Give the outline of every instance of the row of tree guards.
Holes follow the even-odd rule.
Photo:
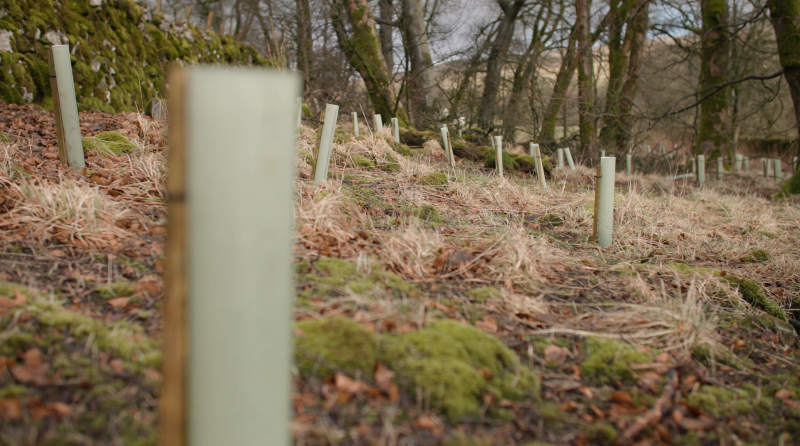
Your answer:
[[[218,67],[179,68],[169,75],[169,120],[168,231],[165,270],[166,283],[163,380],[159,441],[162,446],[214,446],[222,444],[252,445],[289,443],[291,368],[292,359],[291,308],[294,296],[292,265],[295,128],[301,121],[286,111],[301,105],[296,99],[301,91],[301,79],[296,74],[266,69]],[[77,169],[85,166],[68,47],[60,44],[51,48],[50,68],[61,162]],[[597,167],[593,235],[600,247],[611,246],[616,158],[602,156]],[[326,180],[339,107],[327,104],[314,151],[313,181]],[[529,144],[542,188],[547,188],[539,145]],[[576,168],[568,148],[557,150],[558,167]],[[498,176],[502,176],[502,136],[494,137]],[[449,132],[445,126],[442,133],[450,167],[455,167]],[[394,141],[399,142],[399,123],[392,119]],[[704,156],[697,157],[698,177],[704,170]],[[381,115],[373,115],[376,131],[382,128]],[[219,147],[236,147],[220,158]],[[357,115],[353,114],[354,132],[358,132]],[[747,169],[747,157],[738,158]]]

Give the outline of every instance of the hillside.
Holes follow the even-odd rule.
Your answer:
[[[728,174],[722,183],[671,182],[661,177],[617,174],[614,245],[600,250],[591,240],[594,171],[582,165],[574,172],[552,169],[546,191],[527,172],[506,168],[507,179],[499,179],[485,164],[459,158],[454,177],[437,142],[403,136],[412,147],[387,142],[388,132],[353,139],[351,124],[339,123],[330,181],[318,185],[308,181],[315,130],[301,128],[296,159],[298,174],[295,209],[296,337],[292,428],[297,444],[540,445],[671,444],[796,444],[800,435],[800,353],[797,335],[791,324],[800,301],[799,200],[770,201],[779,186],[752,173]],[[0,128],[6,135],[0,153],[0,444],[155,444],[160,379],[164,246],[166,231],[164,125],[139,114],[81,113],[88,151],[86,171],[67,171],[58,164],[51,113],[28,106],[0,106]],[[130,144],[103,144],[100,133],[114,130],[129,138]]]
[[[184,22],[174,21],[163,15],[153,13],[146,4],[139,4],[131,0],[7,0],[0,8],[0,101],[19,104],[33,103],[52,108],[46,52],[51,44],[69,44],[72,50],[73,70],[79,109],[110,112],[147,111],[153,97],[164,97],[166,71],[171,63],[215,63],[269,65],[270,61],[257,53],[253,47],[236,42],[231,36],[217,34]]]

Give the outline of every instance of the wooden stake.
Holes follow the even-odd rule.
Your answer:
[[[392,129],[395,142],[399,144],[400,143],[399,122],[398,118],[391,118]]]
[[[375,131],[377,133],[381,132],[383,128],[382,118],[380,114],[375,114],[373,115]]]
[[[358,112],[353,112],[351,113],[354,131],[354,137],[358,138],[359,136]]]
[[[503,170],[502,147],[503,149],[502,140],[502,136],[495,136],[496,161],[496,170],[499,177],[502,178],[504,177]]]
[[[696,164],[697,168],[697,181],[700,186],[704,185],[705,181],[705,156],[701,154],[697,156],[697,160]]]
[[[156,13],[159,14],[162,12],[162,0],[157,0],[156,7]]]
[[[213,11],[210,11],[208,15],[206,28],[207,30],[211,30],[212,25],[213,21],[214,13]]]
[[[767,160],[763,158],[761,158],[761,162],[763,171],[763,176],[766,180],[768,178],[769,174],[769,166]]]
[[[48,58],[50,65],[51,86],[55,83],[53,94],[56,124],[56,132],[59,145],[59,157],[62,163],[77,169],[83,169],[85,165],[78,111],[73,77],[69,45],[53,45]]]
[[[537,144],[533,144],[533,149],[535,153],[534,159],[536,164],[537,175],[539,178],[540,184],[543,189],[547,190],[548,188],[545,177],[545,173],[543,167],[543,161],[539,145]]]
[[[296,127],[298,130],[301,126],[302,122],[302,97],[298,97],[297,100],[297,120]]]
[[[574,162],[569,148],[567,147],[565,148],[564,149],[564,153],[566,157],[568,165],[572,172],[576,170]]]
[[[170,76],[170,152],[168,184],[169,233],[167,243],[163,386],[160,407],[160,446],[261,445],[267,437],[270,444],[289,444],[292,348],[291,307],[294,296],[292,273],[292,211],[294,168],[294,131],[291,111],[302,85],[299,77],[276,71],[207,67],[175,72]],[[220,158],[218,148],[229,145],[237,148]],[[254,348],[250,340],[265,340],[262,346]]]
[[[603,248],[609,247],[612,243],[613,223],[614,186],[615,182],[615,157],[602,157],[597,168],[594,216],[594,226],[593,233],[594,239],[599,246]]]
[[[191,17],[191,13],[193,8],[193,5],[190,4],[187,8],[186,14],[185,17],[185,22],[187,22],[188,23]]]
[[[325,111],[323,125],[321,131],[318,136],[320,138],[319,143],[319,150],[315,158],[314,167],[312,174],[313,180],[316,182],[327,180],[328,172],[332,150],[332,146],[335,134],[335,128],[337,123],[339,106],[332,104],[327,104]]]
[[[451,168],[454,170],[454,175],[455,173],[455,161],[453,147],[451,137],[450,139],[449,129],[445,126],[447,142],[448,152],[448,154],[450,161]]]

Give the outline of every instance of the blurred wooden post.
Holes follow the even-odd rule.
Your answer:
[[[593,237],[596,243],[601,247],[605,248],[611,245],[613,229],[613,210],[614,196],[615,174],[615,157],[602,157],[598,166],[595,186],[596,190],[595,195],[594,218]]]
[[[162,0],[157,0],[156,5],[156,13],[160,14],[162,11]]]
[[[564,153],[566,157],[567,161],[568,164],[572,172],[576,170],[575,166],[574,161],[571,155],[570,149],[571,148],[568,147],[564,148]]]
[[[763,171],[763,176],[766,180],[768,178],[769,172],[769,168],[767,160],[763,158],[761,158],[761,162]]]
[[[564,168],[564,150],[563,148],[559,148],[558,150],[557,148],[557,166],[560,170]]]
[[[694,157],[689,158],[689,160],[691,164],[691,173],[695,176],[697,171],[696,166],[696,161]]]
[[[323,181],[327,180],[332,148],[338,116],[339,106],[332,104],[327,104],[324,113],[324,117],[322,129],[318,136],[319,139],[318,150],[315,154],[314,165],[312,171],[312,177],[315,182]]]
[[[294,296],[292,273],[292,211],[294,168],[294,116],[290,114],[302,84],[297,76],[276,71],[207,67],[173,71],[170,76],[170,98],[168,202],[169,220],[165,267],[166,291],[164,314],[163,383],[160,404],[159,444],[163,446],[262,445],[267,437],[270,444],[288,445],[290,441],[290,409],[292,349],[291,307]],[[220,158],[219,147],[237,147]],[[255,349],[251,342],[264,343]]]
[[[351,113],[354,131],[354,137],[358,138],[359,136],[358,112],[353,112]]]
[[[68,45],[53,45],[48,53],[48,58],[56,125],[56,131],[59,148],[59,156],[61,163],[80,170],[85,167],[85,163],[73,76],[70,53]]]
[[[774,180],[777,181],[781,181],[782,179],[782,161],[780,158],[776,158],[774,159],[773,160],[773,166]]]
[[[742,168],[743,155],[737,153],[736,155],[735,153],[734,169],[736,172],[740,172]]]
[[[626,174],[629,176],[633,175],[632,174],[632,155],[633,154],[629,153],[626,156]]]
[[[191,13],[193,8],[193,5],[190,4],[187,8],[187,10],[185,16],[185,22],[187,22],[188,23],[191,17]]]
[[[723,169],[724,171],[723,160],[721,156],[717,158],[717,180],[720,181],[723,179]]]
[[[705,156],[700,153],[697,157],[696,167],[697,179],[698,185],[702,186],[705,182]]]
[[[448,154],[451,168],[453,168],[455,174],[455,160],[452,142],[451,137],[450,139],[449,129],[445,126],[447,142],[448,150]]]
[[[399,144],[400,143],[399,122],[398,118],[391,118],[392,129],[395,142]]]
[[[503,171],[502,142],[502,136],[495,136],[496,163],[496,170],[499,177],[502,178],[504,177]]]
[[[206,28],[207,30],[211,30],[213,21],[214,13],[213,11],[210,11],[208,15]]]
[[[383,128],[382,118],[380,114],[375,114],[373,115],[375,131],[377,133],[381,132]]]
[[[543,189],[547,190],[548,188],[545,177],[545,173],[543,167],[543,161],[539,145],[537,144],[533,144],[533,148],[535,152],[534,158],[537,174],[539,178],[540,184]]]

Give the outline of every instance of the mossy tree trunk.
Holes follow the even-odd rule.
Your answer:
[[[387,68],[381,47],[375,21],[371,9],[365,0],[339,0],[331,7],[331,22],[336,33],[339,46],[347,58],[350,66],[361,75],[373,106],[374,112],[383,116],[387,123],[389,117],[397,117],[404,126],[408,124],[408,119],[403,109],[398,102],[391,75]]]
[[[767,5],[769,9],[771,21],[775,32],[780,63],[783,69],[783,73],[788,85],[793,104],[798,133],[800,134],[800,0],[768,0]],[[800,175],[796,171],[791,179],[782,187],[782,192],[787,195],[800,193]],[[798,138],[797,156],[800,157],[800,138]]]
[[[545,146],[555,142],[555,129],[560,111],[574,74],[577,60],[576,55],[576,29],[574,26],[570,33],[565,53],[562,57],[559,69],[556,78],[546,113],[544,117],[540,139]]]
[[[525,0],[496,0],[503,12],[487,61],[487,69],[484,81],[484,88],[481,100],[479,114],[479,125],[488,130],[493,129],[497,105],[497,99],[502,78],[502,69],[505,62],[507,53],[513,38],[516,21],[522,8],[525,4]]]
[[[595,149],[596,137],[594,116],[595,110],[592,42],[590,30],[590,18],[591,0],[575,0],[576,16],[577,54],[579,101],[580,149],[585,153],[593,153]]]
[[[388,72],[393,74],[394,70],[393,31],[394,26],[393,21],[395,9],[392,0],[378,0],[380,23],[379,34],[382,51]]]
[[[298,70],[302,72],[304,77],[304,91],[310,91],[313,87],[314,80],[313,63],[313,42],[311,16],[309,0],[295,0],[297,9],[296,13],[297,29],[296,33],[297,59],[297,64]]]
[[[646,32],[648,28],[649,18],[649,0],[639,0],[631,21],[628,26],[631,36],[629,40],[628,60],[625,81],[621,89],[618,100],[619,104],[618,110],[619,116],[616,135],[616,147],[619,154],[625,151],[630,145],[630,139],[633,128],[632,102],[637,90],[641,71],[641,62]]]
[[[430,111],[433,105],[432,100],[432,95],[435,85],[433,66],[425,18],[425,12],[421,0],[403,0],[403,15],[401,19],[401,24],[403,31],[404,41],[410,64],[409,78],[406,86],[410,100],[408,104],[410,122],[419,127],[422,127],[429,123]]]
[[[608,82],[603,120],[604,125],[600,132],[600,142],[603,147],[609,148],[617,146],[617,135],[619,131],[619,94],[625,81],[625,76],[627,68],[632,34],[628,19],[631,8],[631,0],[610,0],[607,18],[609,30],[608,43]]]
[[[730,63],[730,43],[728,1],[724,0],[700,0],[702,19],[700,89],[702,91],[724,83],[728,80],[728,74]],[[722,88],[713,95],[704,100],[700,105],[698,136],[695,152],[705,154],[711,159],[721,156],[730,148],[730,118],[728,109],[729,101],[729,88]]]

